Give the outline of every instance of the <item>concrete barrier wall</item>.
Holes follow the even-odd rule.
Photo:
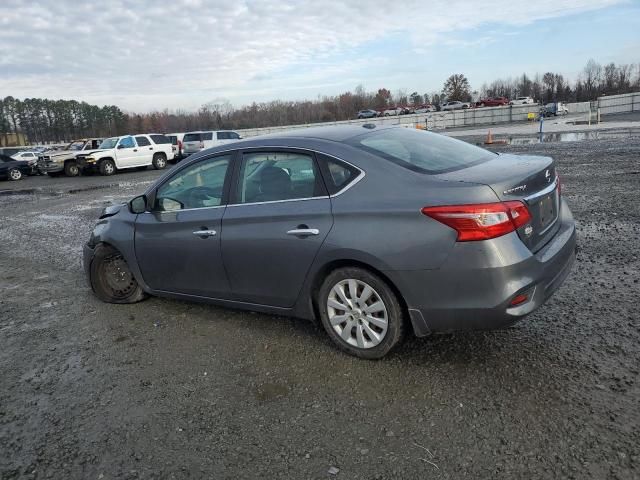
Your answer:
[[[420,125],[430,129],[442,129],[483,125],[489,125],[522,121],[527,121],[529,113],[538,114],[540,106],[536,104],[529,105],[521,105],[498,107],[486,107],[443,112],[436,112],[424,114],[415,114],[374,118],[370,119],[338,121],[314,124],[294,125],[238,130],[243,137],[247,137],[289,130],[319,126],[360,124],[371,123],[382,126],[397,125],[413,126]]]
[[[492,125],[515,122],[526,122],[529,118],[529,114],[539,114],[540,104],[530,104],[498,107],[490,107],[441,112],[372,118],[373,119],[351,120],[311,124],[280,126],[273,127],[237,130],[243,137],[247,137],[290,130],[317,126],[342,125],[372,123],[378,125],[401,125],[414,126],[418,125],[435,130],[463,127],[470,127]],[[602,115],[635,111],[640,111],[640,92],[635,93],[603,97],[599,98],[597,103]],[[566,103],[570,114],[590,113],[591,102]]]
[[[640,111],[640,92],[633,93],[627,94],[599,97],[598,100],[598,106],[601,115]]]

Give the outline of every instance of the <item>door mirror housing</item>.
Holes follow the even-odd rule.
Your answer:
[[[147,211],[147,199],[146,195],[141,195],[134,198],[129,202],[129,208],[131,212],[135,214],[139,214],[143,213]]]
[[[123,144],[119,144],[117,147],[117,149],[122,149],[126,147],[123,145]]]

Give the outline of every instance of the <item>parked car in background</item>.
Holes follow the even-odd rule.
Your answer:
[[[441,110],[444,111],[448,111],[462,109],[466,109],[470,108],[470,104],[465,102],[457,101],[449,101],[451,102],[446,102],[442,104],[441,105]]]
[[[534,104],[535,102],[533,98],[528,96],[522,96],[508,102],[511,105],[517,105]]]
[[[377,128],[352,126],[301,129],[252,139],[215,149],[183,163],[126,204],[106,207],[83,249],[83,263],[88,282],[97,297],[106,302],[124,304],[142,301],[148,294],[317,320],[337,346],[350,354],[369,359],[382,358],[411,331],[418,336],[455,330],[501,328],[511,325],[542,306],[568,277],[575,258],[576,224],[560,190],[555,161],[547,156],[497,154],[446,136],[403,127]]]
[[[14,160],[26,161],[30,167],[29,175],[38,175],[38,169],[37,165],[39,153],[35,151],[29,150],[23,150],[11,156]]]
[[[12,159],[18,160],[22,160],[32,162],[32,163],[37,162],[38,154],[38,152],[28,150],[24,150],[11,155]]]
[[[569,113],[567,107],[564,103],[560,102],[552,102],[547,104],[541,109],[541,113],[546,117],[562,115],[565,115]]]
[[[415,114],[420,114],[434,112],[437,110],[435,106],[430,104],[425,104],[418,106],[415,110]]]
[[[38,168],[40,173],[47,174],[52,177],[64,174],[71,177],[79,175],[80,169],[76,161],[77,155],[98,149],[102,141],[102,138],[87,138],[75,140],[70,143],[62,150],[49,150],[41,153],[38,158]]]
[[[151,165],[156,169],[164,169],[168,161],[174,157],[171,141],[162,134],[139,134],[108,138],[101,143],[98,150],[77,154],[76,161],[79,167],[84,171],[96,170],[102,175],[113,175],[118,169],[145,168]]]
[[[357,113],[357,119],[373,118],[378,116],[378,112],[375,110],[369,109],[365,109],[367,110],[362,110]]]
[[[400,107],[387,107],[383,112],[383,116],[392,116],[399,115],[402,113],[403,109]]]
[[[31,174],[32,168],[28,161],[22,160],[17,160],[9,156],[0,153],[0,179],[6,179],[14,181],[21,180],[23,176]]]
[[[185,133],[170,133],[164,135],[170,139],[173,146],[174,154],[174,159],[177,161],[181,160],[183,156],[183,140]]]
[[[185,157],[203,150],[220,145],[237,141],[241,139],[241,136],[236,132],[228,130],[222,130],[220,131],[198,131],[185,133],[183,140],[183,154]]]
[[[476,107],[491,107],[509,105],[509,99],[505,97],[490,97],[488,98],[482,99],[476,102]]]
[[[413,106],[409,105],[399,107],[401,108],[401,115],[411,114],[415,113],[415,109]]]

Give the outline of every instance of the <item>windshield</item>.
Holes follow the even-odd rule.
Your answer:
[[[103,140],[99,147],[101,149],[110,149],[115,148],[116,145],[119,138],[120,137],[114,137]]]
[[[356,137],[348,142],[353,146],[391,161],[397,164],[414,171],[431,174],[448,172],[468,167],[491,159],[496,154],[465,142],[429,132],[421,130],[405,128],[393,128]]]
[[[81,141],[76,141],[78,142],[73,142],[68,145],[65,150],[71,150],[75,151],[82,150],[83,146],[84,146],[85,142]]]

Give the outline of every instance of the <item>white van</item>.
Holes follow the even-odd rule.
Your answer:
[[[188,156],[206,149],[240,140],[241,138],[239,134],[233,131],[224,130],[226,131],[198,131],[186,133],[183,138],[183,156]]]

